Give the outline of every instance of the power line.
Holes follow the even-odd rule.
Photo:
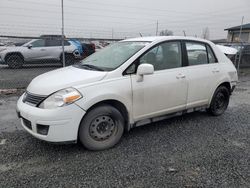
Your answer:
[[[102,5],[110,7],[116,7],[137,9],[135,10],[136,12],[141,11],[146,11],[147,15],[149,12],[147,11],[154,12],[152,11],[161,12],[178,13],[183,15],[184,14],[188,15],[186,14],[201,15],[205,15],[209,14],[210,15],[214,13],[219,13],[225,11],[228,13],[229,13],[237,9],[240,9],[242,12],[242,9],[246,8],[247,11],[248,7],[244,6],[244,7],[241,6],[224,9],[214,10],[216,11],[204,12],[196,12],[182,11],[178,11],[170,9],[162,9],[150,8],[139,6],[141,7],[135,6],[130,6],[123,4],[124,5],[120,4],[119,5],[115,4],[99,2],[97,3],[91,1],[79,0],[74,0],[74,2],[76,1],[81,2],[85,2],[85,5],[88,4]],[[36,4],[41,5],[45,5],[55,6],[59,7],[59,5],[57,4],[45,2],[41,3],[42,2],[35,2],[31,0],[21,0],[23,1],[15,0],[8,0],[11,1],[17,2],[22,4],[26,1],[28,3]],[[69,5],[67,5],[67,7],[72,8],[78,8],[83,9],[84,7],[75,6]],[[113,8],[112,10],[114,11]],[[65,2],[67,2],[66,0]],[[73,2],[72,0],[71,2]]]
[[[177,24],[184,23],[189,24],[186,22],[193,22],[190,24],[194,24],[196,22],[201,22],[201,20],[197,19],[186,19],[188,20],[178,21],[166,21],[162,20],[161,23],[163,23],[172,24],[170,23]],[[137,22],[127,22],[113,21],[109,20],[104,22],[111,23],[115,23],[121,25],[130,25],[128,24],[132,25],[137,24],[138,20],[136,20],[132,19]],[[2,15],[5,16],[11,16],[26,17],[30,18],[30,15],[17,14],[11,13],[8,15]],[[40,19],[46,19],[50,18],[51,21],[51,17],[47,16],[36,16],[36,20],[37,18]],[[90,19],[92,20],[82,19],[83,18],[79,19],[78,20],[78,21],[82,21],[86,22],[88,21],[92,22],[97,20]],[[73,18],[66,18],[66,20],[77,21]],[[223,18],[220,18],[220,20],[224,20],[229,18],[224,17],[226,18],[221,17]],[[206,24],[210,22],[206,21]],[[215,22],[213,21],[209,21],[213,23]],[[232,21],[232,20],[233,19],[229,20]],[[100,21],[99,19],[98,21]],[[204,21],[203,22],[204,24]]]
[[[204,13],[192,13],[192,14],[189,12],[184,14],[190,15],[205,16],[216,16],[225,14],[229,14],[229,12],[231,13],[236,11],[236,13],[242,13],[243,9],[244,8],[242,8],[238,10],[235,7],[231,9],[233,10],[231,11],[229,11],[230,9],[225,10],[215,11]],[[121,13],[121,11],[117,11],[114,9],[99,9],[98,7],[93,8],[87,7],[88,8],[77,6],[67,5],[68,8],[71,8],[83,10],[93,10],[108,11],[112,11],[112,13],[116,12]],[[29,1],[30,2],[33,4],[44,5],[52,5],[57,6],[56,4],[46,3],[48,2],[44,3]],[[140,9],[142,8],[141,7],[137,7],[141,8],[134,11],[132,11],[126,10],[126,14],[127,13],[131,12],[139,14],[139,11],[145,11],[145,9]],[[172,11],[167,10],[163,11],[165,12],[164,15],[162,14],[154,14],[155,16],[164,16],[164,17],[170,13]],[[183,16],[183,11],[179,12],[180,11],[174,11],[176,15],[177,14],[182,14]],[[14,1],[17,3],[22,3],[23,5],[23,1],[21,1],[11,0]],[[150,11],[150,14],[151,16],[154,9],[149,9]],[[148,11],[144,13],[147,15],[149,14],[149,12]],[[248,11],[248,7],[243,7],[247,9],[245,10]],[[74,11],[74,13],[70,12],[70,14],[76,14]],[[159,12],[158,9],[155,9],[155,11]],[[216,13],[217,11],[217,14],[213,15],[213,13]],[[99,2],[98,4],[100,4]],[[104,4],[103,2],[102,4]],[[133,8],[135,8],[134,6]],[[46,9],[45,11],[47,11]]]

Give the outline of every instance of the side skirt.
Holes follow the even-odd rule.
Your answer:
[[[180,111],[169,114],[168,114],[161,116],[150,118],[138,121],[133,124],[130,125],[130,128],[138,127],[141,126],[155,122],[160,121],[174,117],[183,115],[189,113],[191,113],[197,111],[202,111],[206,109],[207,107],[207,105],[204,105],[204,106],[192,108],[185,110]]]

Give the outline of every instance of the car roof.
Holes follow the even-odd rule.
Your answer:
[[[144,42],[142,41],[153,42],[159,42],[169,40],[189,40],[203,42],[208,42],[206,43],[211,42],[207,40],[194,37],[177,36],[150,36],[148,37],[142,37],[136,38],[126,39],[122,41],[139,41]]]

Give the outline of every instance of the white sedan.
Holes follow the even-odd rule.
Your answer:
[[[108,46],[100,51],[83,60],[80,64],[52,71],[36,77],[29,85],[26,92],[18,100],[17,109],[22,125],[27,132],[39,139],[51,142],[75,142],[79,140],[85,147],[91,150],[102,150],[114,146],[121,138],[125,130],[148,123],[161,120],[170,117],[206,108],[210,114],[217,116],[223,114],[227,108],[230,96],[234,89],[238,79],[236,70],[231,61],[211,42],[201,39],[185,37],[172,37],[146,37],[124,40]]]

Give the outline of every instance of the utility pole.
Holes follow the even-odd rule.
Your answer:
[[[64,9],[63,0],[61,0],[61,4],[62,18],[62,59],[63,67],[65,67],[65,54],[64,51],[65,53],[64,46]]]
[[[186,38],[186,33],[184,29],[183,32],[183,33]]]
[[[241,25],[240,29],[239,38],[241,45],[239,56],[239,58],[237,66],[237,71],[239,75],[240,63],[242,54],[242,50],[243,46],[241,38],[242,30],[242,28],[244,20],[244,15],[242,18]]]
[[[158,34],[158,28],[159,24],[157,19],[156,28],[156,37]]]

